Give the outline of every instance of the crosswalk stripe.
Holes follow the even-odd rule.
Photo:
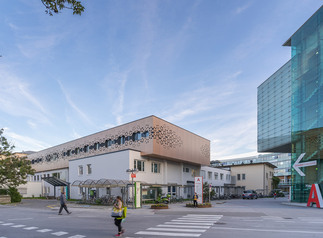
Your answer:
[[[10,227],[18,228],[25,227],[27,225],[15,225],[13,226]]]
[[[200,223],[196,223],[184,222],[165,222],[165,224],[169,224],[180,225],[200,225]],[[204,223],[201,225],[206,225],[210,226],[215,224],[213,223]]]
[[[59,231],[61,232],[50,233],[53,235],[60,236],[68,234],[68,232]]]
[[[197,229],[183,229],[167,228],[148,228],[147,230],[165,231],[169,231],[184,232],[204,232],[207,230]]]
[[[209,226],[195,226],[179,225],[158,225],[156,226],[163,227],[170,227],[185,228],[199,228],[208,229],[211,227]]]
[[[4,223],[0,225],[6,226],[10,226],[15,224],[13,223]]]
[[[221,217],[224,215],[212,215],[198,214],[188,214],[185,216],[195,216],[193,217],[198,216],[200,216],[203,217],[201,216],[206,217]]]
[[[38,229],[38,227],[28,227],[23,229],[27,230],[31,230]]]
[[[76,235],[68,237],[69,238],[83,238],[87,236],[79,235]]]
[[[141,231],[134,234],[143,235],[152,235],[159,236],[157,235],[162,236],[173,236],[190,237],[199,237],[201,234],[184,233],[176,233],[160,232],[153,232],[145,231]]]
[[[221,220],[219,219],[221,218],[217,219],[206,219],[192,218],[179,218],[177,219],[192,221],[196,221],[209,222]]]
[[[39,232],[43,233],[53,231],[50,229],[40,229],[42,230],[37,230],[37,232]]]
[[[204,223],[207,221],[201,221],[191,220],[187,220],[179,218],[176,220],[172,220],[170,221],[179,222],[184,222],[199,223]],[[209,220],[208,222],[210,222]]]

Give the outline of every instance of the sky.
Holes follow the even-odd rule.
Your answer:
[[[86,11],[80,16],[74,14],[69,10],[63,10],[59,15],[49,16],[40,0],[0,0],[0,128],[5,128],[4,135],[15,147],[15,151],[38,151],[148,116],[154,115],[210,140],[211,146],[211,161],[257,155],[257,87],[290,59],[290,47],[281,46],[323,3],[319,0],[162,0],[100,0],[82,1]]]

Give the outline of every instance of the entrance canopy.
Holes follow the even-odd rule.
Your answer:
[[[89,179],[84,181],[77,180],[72,183],[72,186],[82,187],[91,188],[99,188],[116,187],[125,187],[129,184],[131,184],[131,182],[127,180],[106,179],[95,180]]]
[[[60,179],[59,179],[55,177],[45,177],[41,179],[45,180],[44,181],[54,186],[54,187],[59,186],[69,186],[69,183]]]

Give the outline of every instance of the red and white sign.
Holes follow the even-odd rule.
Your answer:
[[[309,196],[307,204],[308,207],[313,205],[315,203],[317,208],[323,208],[323,201],[320,189],[318,184],[312,184],[312,185]]]
[[[199,198],[199,203],[203,203],[203,177],[195,177],[194,183],[195,181],[194,186],[195,192],[196,192]]]
[[[131,178],[136,178],[136,174],[132,173],[131,176]]]

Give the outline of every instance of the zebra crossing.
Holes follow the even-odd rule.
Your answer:
[[[149,228],[143,231],[139,231],[135,233],[136,235],[149,236],[149,237],[156,236],[160,236],[183,237],[199,237],[210,228],[224,216],[222,215],[216,215],[194,214],[188,214],[182,217],[163,223],[165,224],[160,224],[155,227]]]
[[[52,229],[38,228],[40,227],[29,226],[22,224],[17,224],[9,222],[6,222],[0,221],[0,225],[15,228],[21,228],[28,231],[35,231],[41,233],[47,234],[46,238],[47,237],[50,237],[49,234],[53,236],[54,237],[63,237],[64,235],[68,235],[68,232],[60,231],[56,231],[55,233]],[[81,235],[74,235],[70,236],[65,236],[65,238],[84,238],[87,236]],[[0,238],[6,238],[8,237],[1,236]]]

